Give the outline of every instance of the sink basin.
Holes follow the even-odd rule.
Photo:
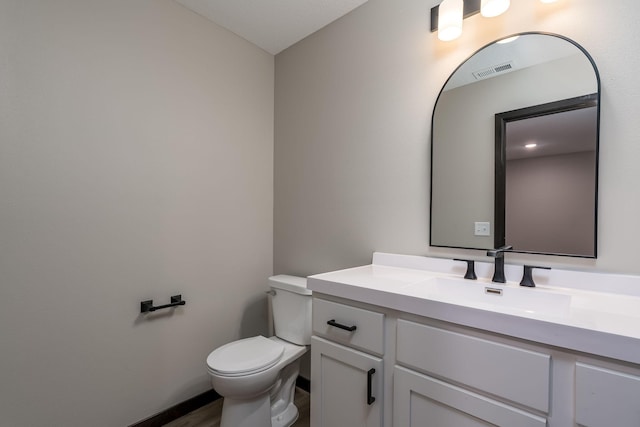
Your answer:
[[[406,286],[401,291],[405,295],[436,300],[448,303],[463,305],[506,312],[516,312],[520,314],[543,314],[557,316],[564,316],[569,314],[571,306],[571,295],[537,287],[531,288],[522,287],[516,284],[500,284],[479,280],[475,281],[448,277],[435,277]]]
[[[431,319],[527,340],[636,364],[640,364],[640,277],[614,274],[555,269],[537,273],[538,286],[534,288],[521,287],[515,281],[504,284],[492,283],[488,276],[494,268],[490,263],[478,262],[476,269],[480,277],[477,281],[462,279],[463,266],[443,258],[374,254],[374,264],[312,276],[308,277],[308,287],[319,295],[323,294],[419,316],[425,316]],[[505,268],[508,277],[514,280],[520,277],[521,267],[508,264]]]

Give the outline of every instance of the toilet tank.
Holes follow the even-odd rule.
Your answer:
[[[272,291],[272,307],[275,335],[280,338],[289,342],[299,345],[310,345],[311,334],[312,292],[306,286],[306,278],[286,275],[277,275],[269,278],[269,284]]]

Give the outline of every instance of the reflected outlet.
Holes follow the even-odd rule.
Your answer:
[[[474,235],[479,236],[489,236],[491,235],[491,231],[490,222],[475,222],[474,225]]]

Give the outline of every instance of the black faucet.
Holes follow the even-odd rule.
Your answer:
[[[552,268],[548,267],[536,266],[524,265],[523,275],[522,279],[520,283],[520,286],[531,287],[535,287],[535,283],[533,279],[532,272],[533,269],[545,269],[549,270]]]
[[[470,280],[476,280],[477,278],[474,265],[475,264],[474,260],[460,259],[454,259],[454,261],[459,261],[468,263],[467,264],[467,269],[464,278]]]
[[[511,250],[513,246],[506,245],[499,248],[493,249],[487,251],[487,256],[494,257],[495,261],[494,273],[492,278],[492,282],[501,283],[506,283],[506,280],[504,272],[504,252]]]

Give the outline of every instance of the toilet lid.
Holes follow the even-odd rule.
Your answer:
[[[207,358],[207,363],[210,369],[222,375],[241,375],[264,370],[269,368],[277,363],[281,357],[284,351],[284,346],[280,343],[261,336],[249,338],[232,342],[222,346],[212,352]]]

